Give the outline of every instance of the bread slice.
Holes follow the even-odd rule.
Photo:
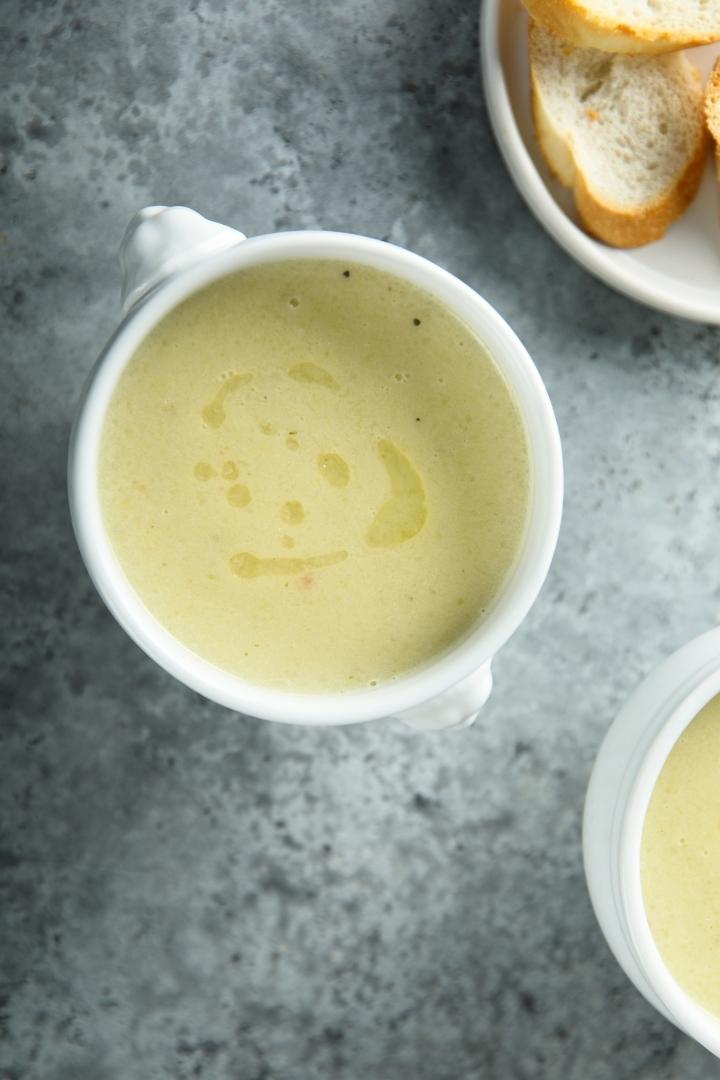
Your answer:
[[[590,49],[574,48],[536,24],[530,24],[530,63],[532,106],[536,135],[548,164],[561,183],[573,190],[578,216],[588,232],[616,247],[633,247],[659,239],[668,227],[690,204],[699,186],[706,158],[708,141],[703,111],[703,91],[700,75],[681,52],[657,57],[626,57]]]
[[[720,182],[720,57],[715,63],[707,84],[705,102],[705,113],[708,127],[714,141],[716,172]]]
[[[524,0],[525,5],[534,20],[572,44],[613,52],[655,54],[720,40],[720,0]]]

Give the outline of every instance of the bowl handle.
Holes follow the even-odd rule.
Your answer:
[[[153,289],[171,275],[221,251],[236,245],[246,239],[243,233],[207,219],[190,208],[182,206],[148,206],[138,212],[128,224],[120,249],[120,261],[122,272],[122,307],[125,314]]]
[[[480,710],[490,696],[493,682],[490,662],[489,661],[469,676],[427,702],[396,714],[406,725],[421,731],[435,731],[467,728],[474,723]]]

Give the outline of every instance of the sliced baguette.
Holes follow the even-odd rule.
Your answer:
[[[655,54],[720,40],[720,0],[522,0],[533,19],[565,40],[577,46],[594,48],[610,52]]]
[[[703,110],[703,91],[699,74],[682,53],[656,57],[628,57],[568,46],[546,29],[531,23],[529,36],[532,107],[536,136],[549,167],[561,183],[573,190],[578,216],[587,231],[615,247],[634,247],[657,240],[692,201],[702,177],[708,142]]]
[[[709,130],[714,140],[715,161],[717,176],[720,181],[720,57],[715,63],[707,84],[705,102],[705,113]]]

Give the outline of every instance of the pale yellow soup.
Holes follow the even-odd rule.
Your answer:
[[[526,526],[530,481],[527,441],[518,408],[497,366],[471,331],[434,297],[391,275],[356,264],[307,259],[262,265],[236,273],[195,295],[167,315],[136,352],[117,385],[105,420],[99,466],[99,488],[104,522],[120,565],[147,608],[175,637],[211,663],[258,684],[304,691],[347,691],[387,681],[429,662],[462,638],[493,605],[517,557]]]
[[[644,824],[641,857],[642,886],[649,925],[658,948],[668,968],[687,993],[720,1018],[720,695],[712,699],[694,719],[675,744],[656,783]]]

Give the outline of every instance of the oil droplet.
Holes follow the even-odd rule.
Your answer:
[[[198,462],[194,467],[194,474],[197,479],[203,481],[207,481],[215,475],[215,470],[208,462]]]
[[[288,535],[284,535],[281,539],[281,545],[286,548],[290,549],[295,546],[295,541],[292,537]]]
[[[239,471],[235,462],[230,460],[224,463],[221,470],[222,477],[227,480],[233,480],[237,478],[239,474]]]
[[[249,383],[252,379],[252,375],[247,372],[230,376],[226,379],[218,390],[213,400],[202,409],[201,415],[206,424],[213,429],[219,428],[225,420],[226,416],[224,405],[226,398],[241,386]]]
[[[281,509],[281,516],[284,521],[291,524],[299,524],[304,520],[305,514],[303,506],[301,502],[295,500],[291,500],[284,503]]]
[[[233,506],[242,508],[248,505],[251,500],[251,495],[249,489],[244,484],[237,484],[228,489],[226,496],[228,503]]]
[[[299,299],[295,297],[294,297],[289,300],[289,305],[294,308],[295,308],[299,307],[300,303]]]
[[[289,435],[286,439],[286,447],[290,450],[295,450],[299,448],[299,442],[297,438],[293,435]]]
[[[406,456],[390,440],[379,440],[378,452],[388,474],[391,488],[391,496],[378,510],[366,535],[367,543],[372,547],[390,547],[411,539],[419,533],[425,522],[427,515],[424,489],[421,478]]]
[[[259,426],[262,433],[266,435],[273,435],[275,432],[275,428],[271,423],[267,422],[262,422]]]
[[[326,479],[331,486],[338,488],[343,488],[347,486],[350,476],[349,469],[343,458],[336,454],[332,453],[320,454],[317,459],[318,467],[322,476]]]
[[[237,553],[231,557],[229,563],[231,571],[237,576],[246,579],[270,575],[289,576],[304,572],[311,569],[319,569],[342,562],[348,557],[348,552],[341,550],[322,555],[303,558],[260,558],[248,552]]]
[[[306,383],[320,385],[332,389],[337,389],[338,385],[332,374],[325,369],[311,362],[304,362],[292,366],[288,371],[288,375],[296,381]]]

